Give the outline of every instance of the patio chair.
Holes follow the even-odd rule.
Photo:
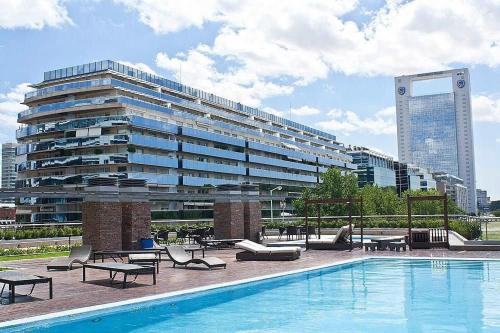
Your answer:
[[[263,245],[253,242],[249,240],[245,240],[237,243],[236,242],[235,247],[245,250],[236,254],[236,259],[246,261],[275,261],[294,260],[299,258],[301,253],[301,247],[267,247]]]
[[[179,229],[177,232],[177,243],[180,244],[184,244],[187,236],[187,231],[183,229]]]
[[[185,266],[192,264],[202,264],[206,266],[210,269],[218,267],[226,268],[226,263],[222,260],[216,257],[192,258],[185,250],[183,246],[178,245],[168,246],[167,245],[166,250],[167,254],[173,263],[174,269],[176,265]]]
[[[73,265],[73,264],[77,263],[82,265],[86,263],[89,259],[92,251],[91,246],[87,245],[83,245],[76,247],[72,247],[70,253],[68,257],[63,257],[57,258],[51,261],[47,266],[47,270],[53,269],[66,270],[71,270]]]
[[[350,235],[349,230],[349,225],[341,227],[333,239],[329,238],[325,239],[326,238],[320,239],[309,239],[308,243],[310,249],[321,250],[350,250],[350,243],[348,239]],[[362,246],[361,242],[353,242],[353,247],[360,247]],[[354,230],[354,225],[351,225],[351,230]]]
[[[279,227],[278,229],[279,233],[278,240],[282,240],[281,239],[286,230],[286,228],[284,227]]]
[[[293,240],[294,235],[297,239],[298,233],[298,227],[294,226],[287,226],[286,229],[287,236],[287,240]]]

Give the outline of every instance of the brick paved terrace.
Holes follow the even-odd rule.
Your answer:
[[[107,272],[95,270],[87,270],[87,282],[82,283],[82,269],[78,268],[71,271],[53,271],[47,272],[46,267],[48,260],[30,260],[2,262],[0,266],[15,268],[28,273],[53,277],[54,286],[54,296],[53,300],[48,300],[48,289],[46,285],[37,285],[32,298],[21,299],[19,303],[7,305],[0,305],[0,322],[77,308],[113,302],[219,283],[283,272],[337,262],[348,259],[372,256],[411,257],[422,257],[485,258],[500,258],[500,252],[460,252],[444,250],[417,250],[398,253],[388,251],[368,252],[358,249],[351,252],[347,251],[320,251],[310,250],[302,253],[301,259],[290,262],[239,262],[235,260],[235,254],[238,250],[229,249],[225,250],[210,250],[206,252],[206,256],[216,256],[227,262],[227,269],[215,269],[211,271],[199,267],[187,268],[172,268],[171,261],[163,261],[160,266],[160,271],[156,286],[152,285],[151,277],[144,275],[137,278],[136,282],[132,284],[126,289],[121,289],[121,285],[110,286]],[[20,287],[15,291],[21,294],[29,291],[28,287]]]

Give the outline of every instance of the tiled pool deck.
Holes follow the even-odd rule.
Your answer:
[[[49,276],[53,278],[54,284],[54,296],[53,300],[47,300],[48,296],[47,286],[42,285],[36,286],[33,296],[39,298],[31,301],[7,305],[0,305],[0,322],[95,305],[126,300],[146,296],[232,281],[318,266],[351,259],[373,256],[409,257],[492,258],[500,259],[500,252],[460,252],[444,250],[417,250],[398,253],[386,251],[366,252],[358,249],[351,252],[345,251],[304,251],[300,259],[292,262],[236,262],[235,257],[236,250],[208,250],[206,256],[216,256],[227,262],[227,269],[216,269],[211,271],[197,268],[172,268],[169,261],[162,261],[156,287],[151,284],[151,276],[139,276],[136,282],[124,290],[118,285],[111,287],[108,282],[109,273],[102,271],[90,270],[86,273],[88,282],[82,283],[82,272],[80,268],[70,271],[46,271],[47,260],[31,260],[7,262],[2,262],[1,266],[20,269],[27,273]],[[23,293],[28,292],[29,288],[19,288],[16,292]]]

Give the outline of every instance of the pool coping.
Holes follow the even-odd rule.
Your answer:
[[[349,259],[331,263],[310,267],[249,278],[192,288],[136,298],[120,301],[91,306],[56,312],[21,319],[17,319],[0,323],[0,329],[7,328],[14,328],[18,326],[70,316],[74,316],[116,308],[129,305],[133,305],[153,301],[186,295],[206,291],[260,281],[313,271],[337,266],[360,262],[373,259],[392,260],[442,260],[465,261],[500,261],[500,258],[484,258],[430,257],[426,256],[422,257],[398,257],[376,256],[365,256],[367,257]]]

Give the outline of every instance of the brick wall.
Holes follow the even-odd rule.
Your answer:
[[[151,210],[149,202],[123,202],[121,208],[122,206],[122,246],[123,250],[131,250],[140,249],[140,239],[150,237],[151,229]]]
[[[93,250],[97,251],[104,250],[118,250],[122,248],[122,210],[121,203],[117,201],[115,202],[82,202],[82,210],[83,244],[91,245]]]
[[[244,214],[243,203],[240,201],[229,201],[225,202],[216,202],[213,209],[215,237],[216,239],[235,238],[244,238]]]
[[[243,205],[244,207],[244,238],[257,242],[259,241],[258,234],[261,230],[262,226],[261,221],[261,205],[259,201],[244,201]]]

